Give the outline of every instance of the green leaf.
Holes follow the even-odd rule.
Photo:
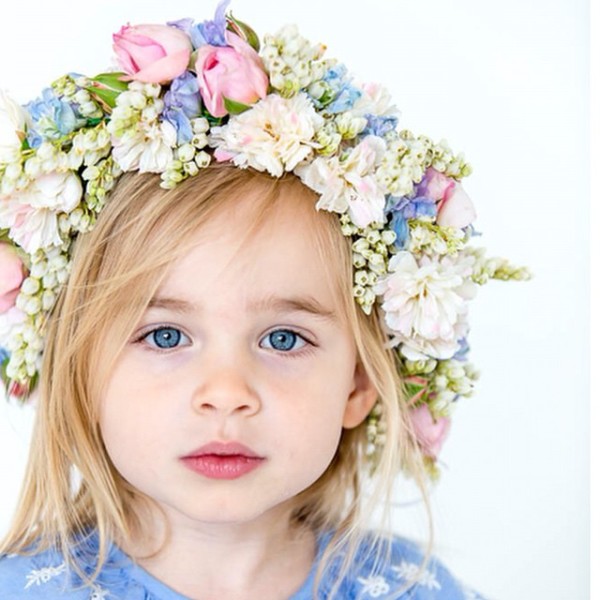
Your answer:
[[[99,87],[88,87],[84,89],[86,89],[91,95],[99,100],[110,108],[114,108],[116,105],[116,99],[122,92]]]
[[[110,89],[115,90],[124,91],[128,89],[129,81],[123,81],[123,77],[127,75],[122,72],[111,72],[109,73],[102,73],[91,79],[91,81],[95,82],[101,85]]]
[[[233,115],[237,115],[242,113],[251,108],[250,106],[227,98],[223,95],[224,105],[229,114]]]
[[[260,49],[260,41],[258,36],[254,30],[249,25],[237,19],[236,20],[230,12],[227,16],[228,24],[227,28],[246,41],[257,53]]]

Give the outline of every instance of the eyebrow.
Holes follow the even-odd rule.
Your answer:
[[[313,297],[309,296],[281,297],[273,295],[248,304],[248,310],[255,312],[265,312],[271,310],[278,312],[304,312],[329,321],[336,321],[336,316],[335,312],[326,308]]]
[[[276,295],[272,295],[247,304],[247,309],[252,312],[265,312],[269,311],[282,312],[303,312],[330,321],[336,321],[337,317],[335,312],[326,308],[314,298],[310,296],[281,297]],[[195,312],[202,312],[201,308],[198,304],[179,298],[155,296],[151,299],[148,305],[148,309],[155,308],[169,310],[183,314],[187,314]]]

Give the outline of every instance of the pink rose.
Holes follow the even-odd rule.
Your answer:
[[[192,47],[189,37],[182,31],[174,27],[163,25],[141,25],[131,26],[127,25],[121,28],[119,32],[113,35],[113,47],[121,66],[131,79],[147,83],[166,83],[173,80],[184,72],[188,66],[191,57]]]
[[[24,266],[15,249],[9,243],[0,243],[0,314],[4,313],[14,306],[22,282],[26,274]]]
[[[462,229],[470,224],[475,220],[476,214],[473,204],[460,183],[431,167],[426,170],[424,178],[417,186],[417,195],[431,198],[437,202],[437,223],[441,226],[448,226]]]
[[[419,444],[425,455],[435,459],[438,455],[449,431],[450,421],[447,417],[441,417],[435,422],[427,405],[423,404],[410,410],[410,419]]]
[[[246,42],[230,31],[225,31],[225,37],[229,46],[222,47],[209,45],[205,45],[199,48],[195,65],[198,77],[199,89],[205,105],[210,114],[216,117],[224,116],[229,113],[224,104],[225,98],[241,104],[250,105],[266,96],[269,81],[261,60],[256,51]]]

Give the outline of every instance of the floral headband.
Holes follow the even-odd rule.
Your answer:
[[[470,396],[477,373],[467,361],[467,306],[478,286],[491,279],[528,279],[528,271],[496,258],[486,258],[482,249],[469,246],[476,212],[460,181],[472,169],[445,145],[397,128],[399,118],[386,90],[377,84],[356,84],[343,64],[324,56],[325,46],[308,42],[291,25],[265,38],[261,48],[256,32],[226,12],[227,0],[219,4],[214,19],[199,24],[188,18],[162,25],[125,26],[112,37],[119,69],[93,77],[69,74],[57,80],[36,99],[22,107],[0,91],[0,358],[7,394],[25,400],[35,386],[41,364],[48,316],[69,273],[72,240],[92,229],[117,179],[125,171],[160,173],[162,187],[171,188],[216,160],[267,172],[275,178],[291,171],[320,196],[316,208],[339,214],[342,233],[352,239],[355,299],[367,315],[377,302],[410,399],[411,419],[425,458],[435,474],[437,453],[446,434],[452,407],[459,396]],[[386,432],[376,405],[367,424],[371,454],[376,455]]]

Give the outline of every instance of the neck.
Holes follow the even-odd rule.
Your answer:
[[[315,534],[304,528],[290,524],[289,510],[286,514],[265,516],[249,523],[189,523],[177,515],[167,514],[168,531],[164,519],[153,518],[153,536],[121,544],[124,551],[133,557],[137,563],[152,575],[178,592],[194,600],[240,600],[250,598],[273,600],[288,598],[300,587],[308,575],[316,554]]]

